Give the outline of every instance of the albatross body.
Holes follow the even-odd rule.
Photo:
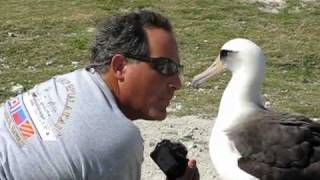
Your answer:
[[[225,180],[247,180],[262,179],[271,180],[320,179],[320,124],[316,123],[305,117],[273,112],[267,110],[262,104],[260,91],[264,79],[265,57],[261,49],[254,43],[246,39],[237,38],[230,41],[224,44],[215,62],[205,71],[194,77],[192,84],[196,88],[210,77],[218,74],[225,69],[232,71],[232,77],[227,86],[224,92],[220,103],[218,115],[211,134],[210,143],[210,155],[213,163],[220,177]]]

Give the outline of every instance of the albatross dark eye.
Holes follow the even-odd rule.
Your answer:
[[[220,59],[224,59],[225,58],[231,54],[235,53],[235,51],[227,50],[221,50],[220,53]]]

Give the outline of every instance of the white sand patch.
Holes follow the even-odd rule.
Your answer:
[[[168,139],[176,141],[183,143],[187,147],[188,151],[188,157],[192,158],[197,160],[197,165],[199,169],[200,173],[201,180],[219,180],[216,174],[212,164],[210,158],[208,150],[208,143],[211,132],[213,121],[208,119],[203,119],[196,116],[187,116],[179,118],[175,117],[170,117],[165,120],[161,122],[141,121],[134,122],[140,129],[142,135],[145,141],[144,144],[145,149],[144,156],[144,162],[142,168],[142,176],[141,180],[165,180],[165,176],[158,167],[149,156],[150,152],[153,151],[157,143],[164,139]]]
[[[306,3],[312,2],[316,2],[318,0],[299,0]]]
[[[258,4],[258,8],[262,11],[270,13],[279,13],[279,11],[287,6],[286,0],[238,0],[241,2],[249,3],[254,4],[252,3]],[[319,0],[299,0],[302,6],[306,4],[315,3],[319,3]],[[295,8],[298,8],[293,11],[299,11],[298,7]]]
[[[241,0],[239,1],[251,3],[255,3],[259,4],[258,8],[262,11],[270,13],[279,13],[280,10],[286,7],[286,1],[284,0]]]

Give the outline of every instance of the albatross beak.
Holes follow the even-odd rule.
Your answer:
[[[213,76],[220,74],[224,70],[223,67],[222,63],[220,59],[220,54],[215,60],[212,65],[203,72],[195,76],[192,81],[192,86],[195,88],[197,88],[202,84],[208,79]]]

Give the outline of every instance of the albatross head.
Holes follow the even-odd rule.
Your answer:
[[[209,78],[219,74],[226,69],[232,72],[232,74],[240,73],[248,75],[255,76],[254,78],[263,80],[264,76],[265,57],[260,47],[251,41],[246,39],[238,38],[237,39],[233,39],[224,44],[221,49],[219,54],[215,60],[212,65],[203,72],[194,77],[192,81],[192,86],[197,88]],[[260,75],[262,77],[256,77],[256,75]]]

